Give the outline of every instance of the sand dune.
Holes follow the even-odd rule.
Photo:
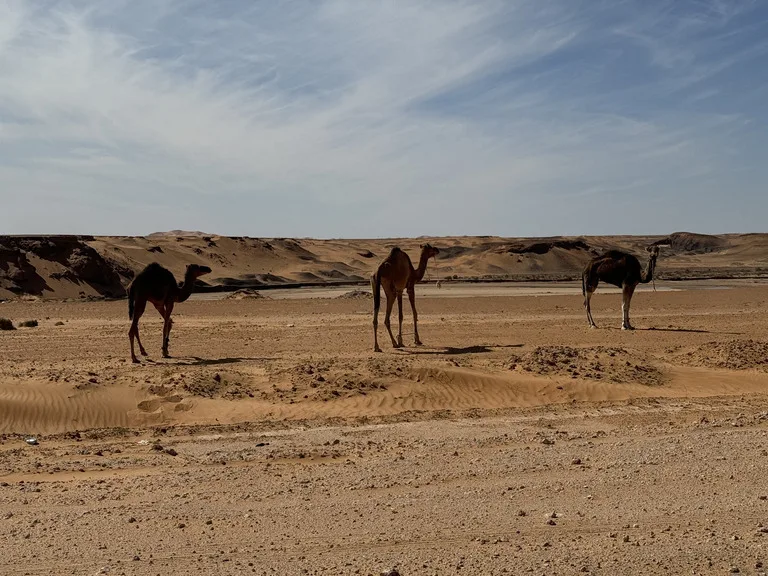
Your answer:
[[[385,378],[380,384],[362,393],[349,393],[343,386],[324,399],[278,402],[246,394],[213,397],[199,390],[191,393],[177,390],[163,392],[117,387],[78,391],[58,385],[28,382],[0,385],[0,433],[21,434],[53,434],[78,430],[111,428],[140,429],[152,426],[207,425],[231,424],[256,420],[280,422],[359,418],[378,418],[407,413],[446,413],[476,410],[494,411],[559,405],[612,403],[643,398],[698,398],[763,393],[768,389],[768,374],[759,373],[735,374],[727,371],[675,366],[668,368],[668,381],[664,386],[658,387],[636,382],[620,384],[610,380],[573,380],[569,378],[544,378],[504,372],[426,366],[413,370],[407,379]],[[350,373],[350,380],[359,379]]]
[[[426,280],[559,280],[579,278],[585,262],[594,255],[610,248],[629,250],[643,257],[645,247],[651,244],[664,244],[658,268],[659,278],[743,277],[768,274],[768,234],[754,234],[711,236],[679,232],[668,236],[548,238],[452,237],[434,238],[365,240],[266,239],[239,237],[225,237],[197,232],[174,231],[141,237],[0,237],[0,297],[8,298],[25,294],[53,298],[73,298],[95,296],[120,297],[135,273],[154,260],[170,269],[181,279],[186,263],[208,264],[214,272],[204,280],[212,287],[220,289],[259,288],[300,284],[366,283],[372,271],[395,244],[405,249],[416,262],[420,244],[427,241],[441,248],[441,255],[429,266]]]
[[[73,390],[71,387],[26,381],[22,382],[6,382],[0,388],[0,432],[10,432],[26,434],[46,434],[72,430],[115,427],[142,426],[160,423],[157,419],[140,417],[141,402],[138,398],[136,392],[128,389],[120,388],[113,389]]]

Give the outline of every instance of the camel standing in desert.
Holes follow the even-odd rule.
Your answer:
[[[420,245],[421,253],[418,268],[414,269],[411,260],[407,254],[398,247],[394,247],[372,276],[371,280],[374,302],[374,316],[373,320],[374,342],[374,351],[381,352],[377,339],[378,319],[380,304],[380,290],[383,286],[387,301],[386,315],[384,323],[391,338],[393,347],[400,349],[403,345],[402,334],[403,312],[403,290],[407,291],[413,314],[415,345],[421,345],[417,324],[417,312],[415,304],[415,284],[421,281],[425,273],[428,260],[439,253],[439,249],[428,244]],[[399,326],[397,340],[393,336],[390,324],[390,317],[395,299],[397,299],[399,315]]]
[[[600,281],[622,288],[622,330],[633,330],[629,318],[631,299],[636,288],[639,283],[648,283],[652,281],[657,259],[659,252],[659,246],[651,246],[646,249],[650,254],[649,260],[645,270],[641,270],[641,266],[636,256],[617,250],[611,250],[591,260],[587,265],[582,276],[582,285],[585,307],[590,328],[597,328],[591,313],[590,300]]]
[[[134,336],[138,343],[141,355],[148,356],[140,340],[138,324],[141,317],[145,310],[147,302],[151,302],[156,308],[164,320],[162,354],[165,358],[169,357],[168,349],[170,332],[172,324],[171,315],[175,303],[186,301],[192,293],[195,281],[199,277],[211,272],[210,267],[193,264],[187,266],[183,284],[179,285],[171,272],[157,263],[151,263],[135,277],[129,289],[129,317],[132,321],[129,333],[132,362],[139,363],[134,351]]]

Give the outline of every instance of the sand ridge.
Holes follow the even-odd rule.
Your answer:
[[[635,253],[644,261],[646,247],[655,243],[663,246],[657,270],[658,277],[667,279],[762,277],[768,276],[768,234],[753,234],[712,236],[688,233],[676,233],[669,236],[600,236],[533,238],[465,237],[326,240],[308,239],[231,237],[198,232],[173,231],[141,237],[42,236],[28,237],[0,236],[0,298],[11,298],[27,295],[46,298],[122,297],[133,276],[152,261],[169,268],[181,281],[187,263],[210,266],[214,272],[199,283],[200,289],[255,290],[298,285],[366,285],[372,272],[394,246],[401,246],[417,263],[420,243],[429,242],[440,248],[440,254],[428,267],[425,280],[448,282],[459,280],[487,281],[578,280],[587,261],[604,250],[617,248]]]

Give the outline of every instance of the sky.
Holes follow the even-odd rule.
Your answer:
[[[347,238],[466,235],[535,236],[597,234],[664,234],[682,230],[705,233],[768,232],[768,2],[761,0],[163,0],[0,0],[0,233],[130,235],[180,229],[230,235]]]

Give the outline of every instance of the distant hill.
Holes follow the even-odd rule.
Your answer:
[[[200,288],[212,290],[251,288],[266,289],[277,286],[367,283],[371,273],[395,244],[407,251],[417,266],[420,244],[428,241],[442,250],[436,261],[430,263],[425,280],[509,281],[578,279],[585,264],[592,257],[607,249],[616,248],[632,252],[645,261],[645,247],[655,244],[663,246],[658,268],[659,278],[730,278],[768,275],[768,234],[720,235],[716,236],[679,232],[665,236],[603,236],[534,238],[458,237],[376,240],[325,240],[274,238],[229,237],[177,230],[140,237],[42,236],[0,236],[0,298],[28,295],[51,298],[124,297],[132,277],[147,264],[156,261],[172,270],[180,281],[187,263],[205,264],[214,269]]]

